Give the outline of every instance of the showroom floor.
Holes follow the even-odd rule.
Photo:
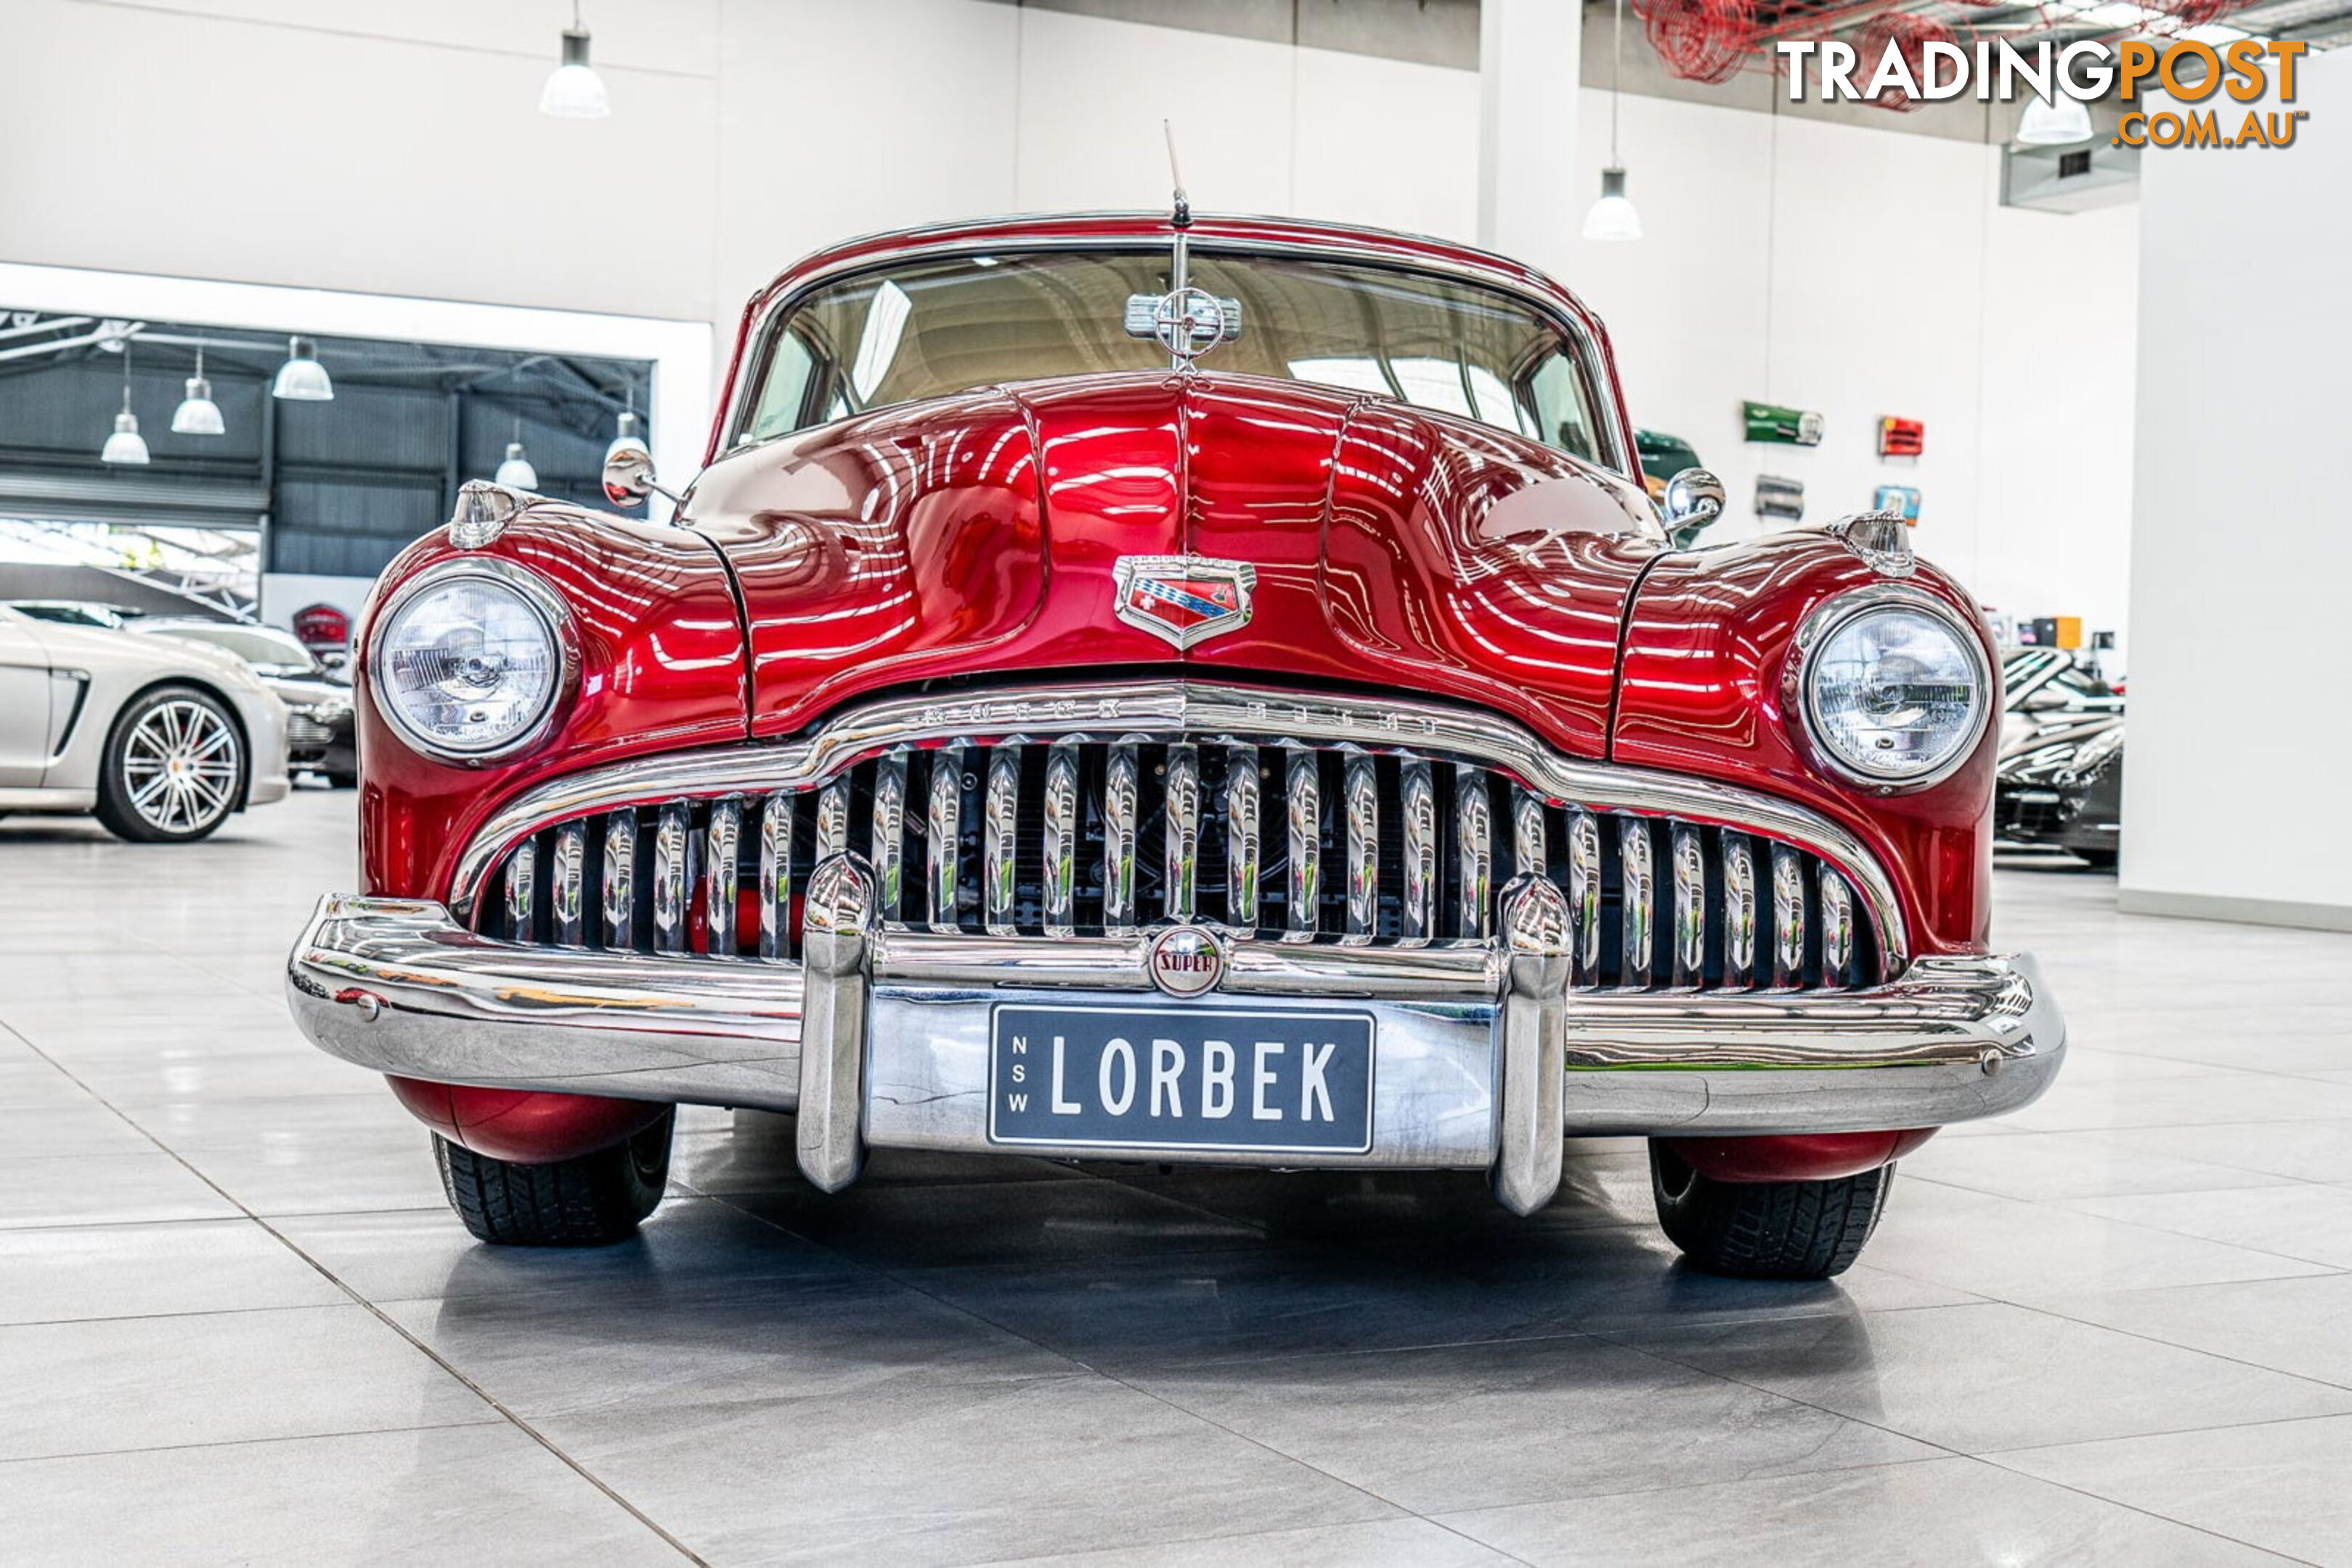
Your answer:
[[[1723,1283],[1676,1267],[1654,1228],[1638,1145],[1579,1145],[1565,1196],[1537,1222],[1512,1221],[1471,1180],[1080,1174],[1045,1165],[879,1159],[865,1185],[826,1199],[800,1186],[782,1118],[688,1113],[671,1197],[638,1242],[597,1253],[496,1252],[472,1245],[441,1204],[425,1135],[371,1077],[319,1055],[295,1035],[278,995],[280,955],[320,890],[351,885],[352,797],[306,790],[195,848],[127,847],[84,822],[9,821],[0,841],[0,1513],[13,1561],[760,1561],[786,1558],[966,1562],[1055,1556],[1306,1563],[1535,1561],[2228,1562],[2262,1555],[2352,1561],[2352,936],[2116,916],[2112,878],[2028,866],[2000,874],[2000,936],[2039,949],[2071,1012],[2076,1054],[2047,1100],[2006,1123],[1943,1137],[1911,1159],[1866,1262],[1830,1287]]]

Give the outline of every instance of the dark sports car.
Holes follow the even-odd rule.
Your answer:
[[[2065,849],[2094,867],[2113,867],[2119,856],[2124,729],[2121,695],[2060,650],[2035,648],[2012,653],[2003,664],[2004,720],[1996,788],[1996,831],[2004,841]]]

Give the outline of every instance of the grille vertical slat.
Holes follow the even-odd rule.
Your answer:
[[[1081,766],[1078,742],[1067,740],[1053,745],[1048,751],[1044,799],[1044,863],[1045,894],[1044,929],[1048,937],[1074,936],[1076,848],[1080,821],[1079,785]]]
[[[587,945],[584,898],[586,830],[584,822],[572,821],[560,828],[555,835],[550,881],[551,939],[555,946],[579,948]]]
[[[1457,928],[1461,938],[1483,941],[1491,935],[1493,912],[1493,831],[1492,810],[1486,770],[1465,765],[1456,768],[1455,806],[1460,872],[1457,905]]]
[[[1678,988],[1696,988],[1703,982],[1706,964],[1706,862],[1698,829],[1687,824],[1677,824],[1671,838],[1674,878],[1673,948],[1673,985]]]
[[[1311,939],[1318,930],[1319,915],[1321,834],[1318,761],[1317,752],[1302,747],[1291,747],[1286,753],[1286,859],[1288,869],[1286,940],[1300,941]]]
[[[1234,746],[1227,751],[1227,894],[1228,925],[1239,929],[1254,930],[1257,924],[1261,868],[1261,799],[1258,748],[1253,746]]]
[[[1163,887],[1167,918],[1177,923],[1190,922],[1195,919],[1200,837],[1201,787],[1197,747],[1188,742],[1167,747],[1164,786],[1165,857]]]
[[[1752,839],[1747,834],[1727,831],[1721,834],[1720,850],[1724,915],[1724,985],[1741,989],[1753,985],[1756,974],[1759,920],[1759,885]]]
[[[688,903],[692,880],[688,862],[691,852],[690,809],[680,801],[664,806],[658,815],[656,831],[653,878],[653,940],[655,951],[665,954],[683,954],[688,947]]]
[[[1370,943],[1377,928],[1380,856],[1379,796],[1376,766],[1371,755],[1352,749],[1346,754],[1342,785],[1346,838],[1345,864],[1347,876],[1344,940],[1353,946]]]
[[[612,812],[605,819],[601,891],[603,940],[609,949],[633,950],[637,941],[636,904],[636,872],[637,817],[634,808]]]
[[[1781,988],[1794,988],[1801,985],[1806,946],[1806,903],[1802,861],[1790,846],[1776,844],[1772,851],[1773,955],[1773,986]]]
[[[1136,929],[1136,859],[1139,823],[1139,744],[1129,738],[1110,747],[1106,772],[1104,883],[1106,927],[1114,934],[1124,934]]]
[[[1400,922],[1401,943],[1409,946],[1425,945],[1435,936],[1440,853],[1437,832],[1435,789],[1431,763],[1423,758],[1408,758],[1402,763],[1400,790],[1403,862],[1403,893]]]
[[[1842,870],[1796,845],[1735,826],[1548,799],[1515,776],[1483,765],[1349,742],[1257,741],[1227,734],[1159,738],[1033,735],[861,758],[809,788],[635,804],[537,828],[494,862],[479,918],[484,931],[521,943],[791,963],[799,954],[794,902],[817,863],[842,852],[871,854],[885,922],[912,921],[933,931],[1073,939],[1192,920],[1296,943],[1368,946],[1492,941],[1503,877],[1549,877],[1566,893],[1574,985],[1641,990],[1861,986],[1885,973],[1872,914]]]
[[[1017,894],[1017,842],[1020,771],[1024,742],[1016,737],[993,747],[988,772],[982,819],[982,875],[984,922],[990,935],[1017,936],[1015,915]]]
[[[1644,989],[1653,983],[1655,952],[1656,879],[1651,823],[1641,817],[1618,818],[1621,885],[1621,987]]]

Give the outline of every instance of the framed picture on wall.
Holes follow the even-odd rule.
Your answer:
[[[1801,481],[1792,478],[1767,475],[1759,476],[1756,483],[1755,511],[1759,517],[1775,518],[1794,521],[1802,519],[1804,507],[1804,488]]]
[[[1921,495],[1917,487],[1881,485],[1874,491],[1873,511],[1897,513],[1909,524],[1916,526],[1919,516]]]

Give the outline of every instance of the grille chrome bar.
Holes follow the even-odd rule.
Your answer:
[[[530,941],[537,939],[535,897],[537,876],[537,841],[528,841],[519,847],[506,867],[504,896],[507,928],[520,940]]]
[[[961,748],[948,747],[933,754],[926,827],[927,893],[931,930],[949,934],[957,930],[958,893],[961,835],[962,754]]]
[[[688,862],[691,852],[689,809],[682,802],[663,806],[657,817],[654,859],[653,936],[655,951],[665,954],[682,954],[688,950],[688,914],[692,879]]]
[[[608,947],[626,950],[636,946],[636,814],[633,810],[611,812],[605,818],[601,892],[604,944]]]
[[[1018,935],[1013,915],[1017,894],[1016,842],[1022,743],[1017,737],[992,749],[983,804],[982,884],[985,926],[994,936]]]
[[[1048,937],[1067,938],[1076,934],[1074,911],[1076,843],[1079,812],[1079,747],[1076,740],[1065,740],[1051,747],[1048,751],[1044,805],[1044,881],[1045,932]]]
[[[816,858],[820,862],[846,851],[850,810],[850,781],[845,777],[829,783],[819,794],[816,830]]]
[[[1320,890],[1320,810],[1318,754],[1304,747],[1292,747],[1286,756],[1286,801],[1288,877],[1288,940],[1310,941],[1318,929]]]
[[[1227,925],[1239,929],[1254,929],[1257,923],[1259,881],[1261,873],[1261,793],[1259,784],[1259,755],[1257,747],[1236,745],[1227,751]]]
[[[1642,818],[1622,817],[1618,820],[1622,886],[1622,948],[1620,983],[1622,988],[1645,988],[1653,983],[1655,940],[1654,925],[1656,883],[1650,823]]]
[[[1544,802],[1531,792],[1515,789],[1513,812],[1515,870],[1520,874],[1544,874],[1549,862],[1549,850]]]
[[[1775,845],[1772,852],[1772,882],[1774,944],[1772,985],[1777,988],[1793,988],[1801,984],[1806,946],[1804,878],[1801,860],[1794,851],[1783,845]]]
[[[1137,928],[1136,858],[1139,831],[1139,757],[1137,742],[1130,738],[1112,745],[1108,759],[1105,806],[1105,919],[1107,929],[1115,934],[1127,934]]]
[[[1603,881],[1599,829],[1593,813],[1577,809],[1570,813],[1568,840],[1570,879],[1569,894],[1574,945],[1574,983],[1580,985],[1599,985],[1601,978]]]
[[[1407,946],[1425,946],[1435,935],[1439,868],[1435,793],[1432,766],[1426,758],[1407,758],[1401,766],[1401,809],[1403,842],[1403,898],[1400,920],[1401,942]]]
[[[1200,841],[1201,786],[1197,747],[1188,742],[1168,746],[1165,765],[1165,866],[1164,896],[1168,919],[1186,924],[1195,919]]]
[[[584,822],[576,821],[565,824],[556,832],[551,866],[550,893],[552,942],[555,946],[578,948],[586,945],[583,892],[586,832]]]
[[[761,914],[760,956],[771,960],[790,957],[791,876],[790,873],[793,795],[779,790],[767,796],[761,809],[759,881],[758,892]]]
[[[1460,870],[1457,909],[1458,932],[1464,939],[1483,941],[1491,936],[1493,913],[1493,821],[1485,771],[1464,764],[1455,771],[1455,807]]]
[[[1818,875],[1818,891],[1822,926],[1822,974],[1823,985],[1837,986],[1851,983],[1853,951],[1853,913],[1851,894],[1842,876],[1824,867]]]
[[[878,915],[887,922],[902,918],[905,818],[908,764],[904,752],[893,752],[878,760],[874,786],[870,862],[876,873]]]
[[[1379,805],[1375,762],[1369,754],[1351,749],[1345,753],[1343,792],[1346,825],[1346,925],[1343,941],[1353,946],[1370,942],[1377,927],[1380,852]]]
[[[704,875],[706,951],[716,956],[736,956],[740,950],[737,943],[740,803],[730,798],[712,804],[707,831]]]
[[[1744,988],[1753,986],[1756,971],[1759,917],[1759,887],[1752,839],[1747,834],[1727,831],[1721,835],[1720,854],[1724,898],[1724,983],[1728,988]]]
[[[1673,985],[1678,988],[1697,988],[1705,976],[1706,901],[1706,862],[1697,828],[1677,823],[1672,836],[1675,895],[1673,932]]]

